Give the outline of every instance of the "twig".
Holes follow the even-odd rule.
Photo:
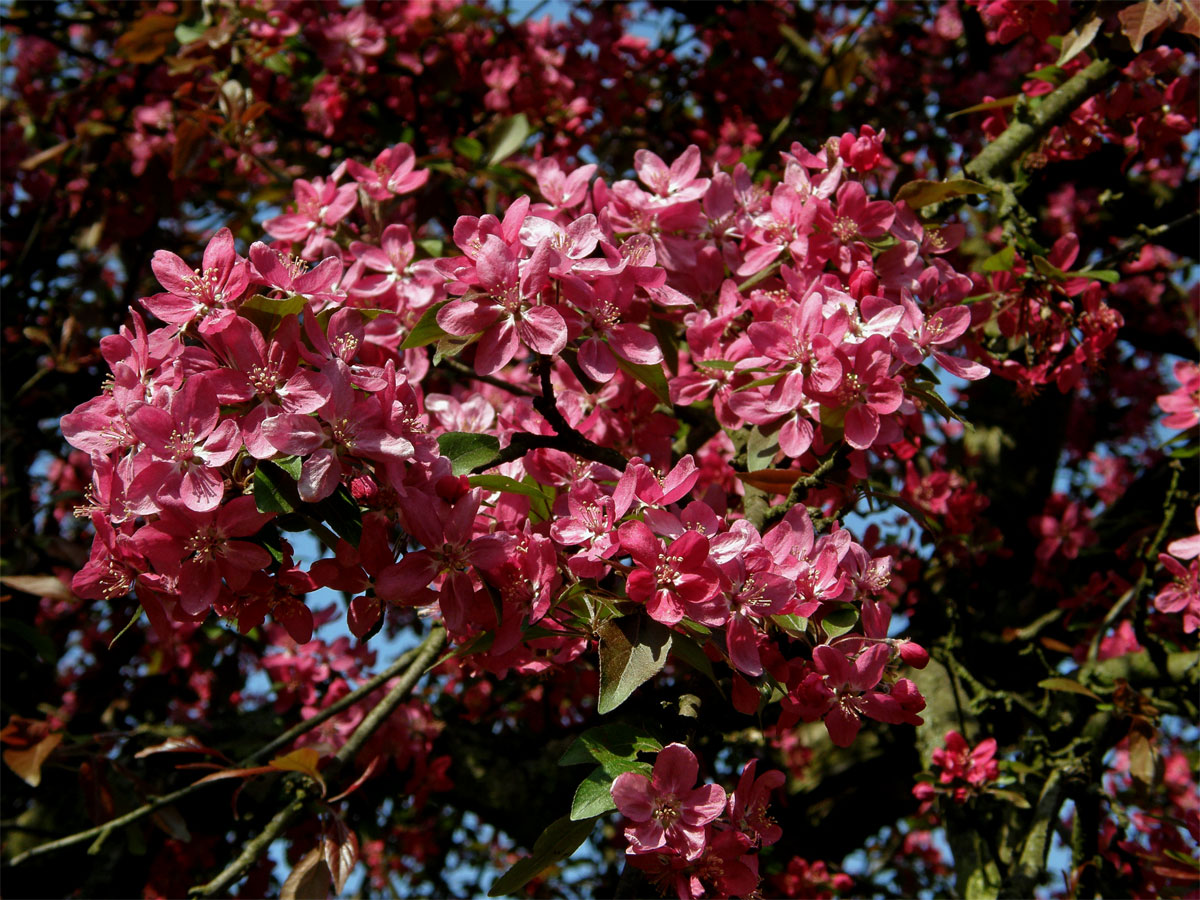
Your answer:
[[[194,896],[214,896],[228,893],[227,889],[235,883],[241,876],[284,831],[289,825],[294,817],[301,812],[305,804],[305,797],[301,796],[290,802],[275,815],[261,833],[248,841],[236,859],[214,879],[206,884],[194,887],[188,893]]]
[[[335,756],[331,768],[334,773],[354,758],[366,742],[410,693],[429,665],[434,661],[447,641],[444,626],[437,625],[430,632],[415,653],[406,671],[379,704],[374,707]],[[210,882],[192,888],[189,893],[194,896],[215,896],[225,893],[284,831],[295,817],[305,808],[308,791],[304,791],[295,799],[290,801],[274,816],[261,833],[250,840],[238,857]]]
[[[551,435],[518,434],[514,436],[511,442],[496,458],[472,470],[472,474],[477,474],[509,461],[523,458],[530,449],[553,448],[604,464],[622,472],[629,462],[619,451],[596,444],[571,427],[557,407],[550,379],[550,359],[539,356],[538,365],[540,373],[541,394],[533,396],[533,406],[549,423],[557,434]]]
[[[471,367],[452,357],[446,357],[438,362],[438,366],[450,369],[468,376],[473,380],[488,384],[519,396],[530,397],[536,397],[534,393],[518,385],[507,382],[491,375],[480,375]]]
[[[134,823],[160,809],[192,795],[213,782],[191,784],[171,793],[155,798],[132,811],[102,824],[53,841],[41,844],[13,857],[9,864],[16,865],[27,859],[102,837],[120,828]],[[243,767],[260,759],[358,702],[403,670],[418,651],[415,647],[404,654],[391,666],[316,715],[297,725],[241,761],[238,765]]]
[[[1014,162],[1037,141],[1063,120],[1080,104],[1107,86],[1120,70],[1106,59],[1097,59],[1043,99],[1038,107],[1026,116],[1014,119],[1000,136],[995,139],[964,167],[965,174],[982,180],[997,175]]]
[[[1200,211],[1192,211],[1169,222],[1154,226],[1138,225],[1137,233],[1122,241],[1112,252],[1094,265],[1089,269],[1105,269],[1115,265],[1131,254],[1136,252],[1153,239],[1157,239],[1168,233],[1189,223],[1200,216]]]
[[[349,694],[322,710],[312,717],[298,724],[247,757],[240,765],[245,766],[262,758],[291,742],[291,741],[358,702],[404,670],[420,648],[412,648],[404,653],[387,669],[373,677]]]
[[[407,670],[379,704],[374,707],[335,756],[334,765],[340,767],[354,758],[366,742],[404,699],[409,695],[419,679],[440,653],[446,642],[446,632],[443,626],[436,624],[417,650],[415,656]]]

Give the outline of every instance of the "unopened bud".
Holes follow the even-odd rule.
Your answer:
[[[470,484],[466,475],[461,476],[444,476],[438,479],[435,485],[435,491],[440,498],[451,503],[455,502],[467,493],[470,489]]]
[[[928,663],[930,658],[928,652],[918,644],[909,640],[903,640],[898,643],[897,650],[902,660],[908,665],[916,669],[923,669]]]

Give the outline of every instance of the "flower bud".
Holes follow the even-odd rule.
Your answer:
[[[929,653],[917,643],[909,640],[899,641],[896,648],[902,660],[910,666],[916,669],[923,669],[929,662]]]

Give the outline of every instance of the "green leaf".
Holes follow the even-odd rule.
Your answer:
[[[673,635],[672,654],[678,657],[691,667],[707,677],[717,688],[719,692],[723,693],[715,676],[712,662],[699,644],[688,636],[679,634]]]
[[[438,324],[435,316],[441,308],[451,301],[446,299],[435,304],[426,310],[400,346],[400,349],[414,349],[434,343],[448,335]]]
[[[592,771],[589,775],[578,787],[574,796],[570,816],[571,820],[579,820],[603,814],[617,807],[611,796],[611,784],[618,776],[627,772],[635,772],[650,777],[654,771],[650,763],[613,757],[612,762],[604,764]]]
[[[438,258],[444,256],[444,242],[436,238],[423,238],[415,241],[416,245],[420,247],[428,256]]]
[[[1080,694],[1096,700],[1101,699],[1095,693],[1074,679],[1063,677],[1053,677],[1038,682],[1038,687],[1050,690]]]
[[[488,464],[496,459],[500,450],[499,440],[495,436],[460,432],[449,432],[438,437],[440,453],[451,461],[453,474],[457,476],[467,474],[474,469]]]
[[[559,766],[601,762],[608,758],[614,757],[635,762],[638,753],[656,753],[664,749],[660,742],[625,723],[612,723],[591,728],[580,734],[558,761]]]
[[[262,460],[257,465],[253,480],[253,488],[257,511],[262,512],[293,513],[300,504],[296,488],[296,480],[279,466],[268,460]]]
[[[258,294],[238,306],[238,314],[248,319],[258,326],[263,335],[269,337],[274,331],[285,316],[302,313],[307,303],[305,296],[298,294],[293,294],[285,299],[277,299]]]
[[[753,381],[735,388],[735,392],[738,392],[762,386],[772,385],[783,379],[787,373],[779,372]]]
[[[596,817],[573,822],[569,816],[563,816],[548,826],[534,844],[532,855],[519,861],[494,883],[489,891],[489,896],[496,897],[514,893],[547,868],[571,856],[590,834],[597,820]]]
[[[302,467],[302,460],[296,456],[282,456],[271,459],[272,463],[282,469],[290,475],[292,479],[298,481],[301,475]]]
[[[900,188],[895,196],[897,201],[903,200],[911,209],[918,209],[942,202],[953,197],[985,193],[990,190],[986,185],[969,179],[955,179],[947,181],[934,181],[919,179],[907,183]]]
[[[664,625],[644,616],[628,616],[603,623],[598,629],[599,642],[600,682],[597,710],[602,715],[613,711],[631,695],[633,691],[660,671],[666,662],[672,643],[672,634]]]
[[[489,161],[489,165],[495,165],[518,151],[532,132],[529,122],[524,113],[518,113],[499,124],[493,135],[492,149]]]
[[[1015,791],[991,788],[986,791],[999,799],[1004,800],[1021,809],[1027,809],[1031,808],[1030,804],[1026,798],[1021,794]]]
[[[1066,280],[1067,274],[1040,255],[1034,255],[1032,259],[1035,270],[1040,274],[1049,279],[1059,281]]]
[[[617,807],[611,793],[612,778],[599,766],[579,785],[574,795],[570,815],[571,821],[578,821],[601,815]]]
[[[910,385],[908,391],[911,395],[919,398],[927,405],[933,408],[947,420],[955,420],[966,423],[961,416],[948,406],[939,394],[929,388],[918,385]]]
[[[1015,105],[1019,98],[1018,94],[995,100],[982,102],[953,112],[946,116],[947,120],[963,115],[971,114],[977,112],[988,111],[1011,107]]]
[[[485,148],[481,142],[474,138],[463,136],[453,138],[452,145],[455,151],[473,162],[477,162],[482,157]]]
[[[830,639],[838,637],[852,630],[858,622],[858,612],[853,606],[844,606],[829,613],[823,618],[820,624],[822,629]]]
[[[794,637],[801,637],[806,636],[809,622],[808,618],[802,617],[792,614],[784,615],[773,615],[769,617],[774,624],[786,633]]]
[[[1114,270],[1104,269],[1097,269],[1095,270],[1081,270],[1069,272],[1067,274],[1074,277],[1084,277],[1094,279],[1106,283],[1113,284],[1120,281],[1120,273]]]
[[[775,456],[780,450],[778,435],[778,430],[770,434],[765,434],[760,426],[755,426],[750,433],[746,444],[747,469],[751,472],[761,471],[770,467]]]
[[[982,270],[986,272],[990,272],[1011,271],[1015,263],[1016,255],[1015,247],[1008,246],[984,260],[981,266]]]
[[[696,365],[708,368],[724,371],[733,371],[737,365],[735,361],[720,359],[714,359],[710,360],[702,360],[696,361]]]
[[[1067,75],[1061,68],[1056,65],[1049,65],[1027,74],[1029,78],[1042,81],[1057,86],[1066,79]]]
[[[670,404],[670,398],[668,384],[661,364],[634,364],[614,354],[615,360],[619,368],[644,385],[663,403]]]
[[[292,75],[292,67],[287,55],[281,52],[268,57],[263,64],[267,69],[281,75],[288,76]]]
[[[314,516],[327,523],[337,535],[357,547],[362,534],[362,521],[361,510],[345,485],[340,485],[336,491],[328,497],[310,505]]]
[[[664,361],[672,377],[677,376],[679,367],[679,349],[678,338],[674,324],[664,319],[654,316],[649,321],[650,329],[657,340],[664,357]]]
[[[174,35],[177,42],[182,46],[186,46],[197,40],[205,34],[206,29],[199,25],[180,23],[175,28]]]
[[[479,487],[489,491],[495,491],[518,494],[529,497],[547,500],[545,493],[534,484],[519,482],[507,475],[484,475],[471,475],[468,480],[472,487]]]

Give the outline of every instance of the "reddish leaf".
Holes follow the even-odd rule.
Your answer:
[[[1153,724],[1144,717],[1135,715],[1128,738],[1129,752],[1129,771],[1131,776],[1146,785],[1153,783],[1156,759],[1156,749],[1154,742],[1157,737],[1157,732]]]
[[[1094,13],[1088,19],[1070,30],[1063,36],[1060,54],[1056,64],[1061,67],[1090,46],[1099,31],[1103,21],[1100,16]]]
[[[151,14],[142,17],[117,39],[114,48],[118,55],[133,63],[151,63],[160,58],[175,41],[174,33],[177,21],[176,17],[167,15]]]
[[[370,762],[366,768],[354,782],[344,791],[329,800],[331,804],[349,795],[360,787],[374,772],[380,763],[381,757],[376,756]]]
[[[359,859],[359,844],[355,833],[348,828],[339,816],[334,815],[326,825],[320,842],[324,861],[331,875],[334,893],[340,895],[347,879]]]
[[[765,469],[760,471],[745,473],[736,473],[738,479],[745,483],[768,493],[787,494],[795,483],[805,474],[801,471],[796,469]]]
[[[1068,654],[1073,653],[1073,648],[1069,645],[1059,640],[1049,637],[1044,636],[1038,639],[1042,645],[1048,649],[1057,652]],[[1019,632],[1013,636],[1019,636]],[[1012,630],[1016,633],[1016,628]]]
[[[220,751],[206,746],[201,743],[195,738],[190,736],[172,737],[160,744],[145,748],[134,755],[138,759],[161,753],[178,753],[185,752],[198,753],[226,758]]]
[[[1182,16],[1176,27],[1181,32],[1190,36],[1200,38],[1200,0],[1181,0]]]
[[[247,778],[263,774],[267,774],[277,770],[268,765],[264,767],[223,769],[203,777],[194,783],[199,784],[234,778]],[[187,768],[193,766],[181,766],[178,768]]]
[[[40,783],[41,775],[41,766],[45,760],[61,741],[63,737],[62,733],[52,733],[33,746],[23,750],[13,749],[4,751],[3,760],[12,770],[28,784],[33,787],[37,787]]]
[[[40,597],[44,596],[56,600],[67,602],[73,601],[75,597],[69,587],[53,575],[20,575],[16,576],[0,576],[0,583],[25,593]]]
[[[300,772],[306,774],[319,784],[321,788],[322,796],[326,794],[326,785],[318,770],[319,754],[313,748],[303,748],[275,758],[269,764],[271,769]]]
[[[1144,1],[1124,8],[1117,14],[1122,26],[1122,31],[1129,40],[1134,52],[1141,52],[1145,39],[1159,29],[1174,21],[1180,10],[1175,0],[1142,0]]]
[[[206,127],[193,119],[189,118],[178,123],[175,130],[176,140],[173,150],[172,157],[171,178],[177,178],[189,171],[199,158],[203,143],[208,133]]]
[[[292,870],[281,889],[280,900],[324,900],[328,895],[331,882],[331,877],[320,848],[313,848]]]

